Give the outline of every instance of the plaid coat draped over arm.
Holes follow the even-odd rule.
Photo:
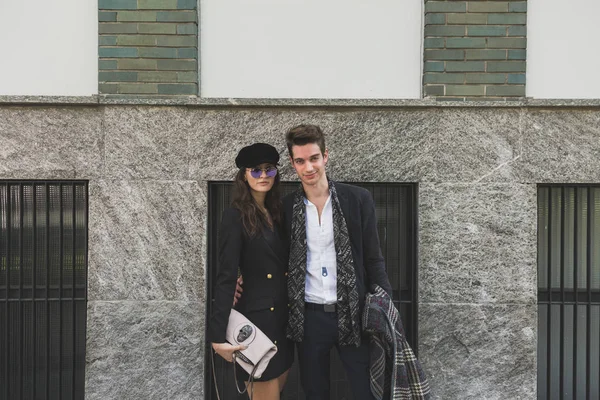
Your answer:
[[[428,381],[420,364],[406,340],[402,323],[399,314],[390,297],[384,290],[377,285],[373,285],[371,293],[367,294],[363,314],[363,330],[370,336],[370,381],[372,394],[379,400],[386,398],[397,400],[432,399]]]

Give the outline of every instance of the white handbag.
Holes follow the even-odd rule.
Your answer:
[[[238,363],[252,378],[260,378],[267,367],[271,359],[278,351],[277,347],[267,336],[242,314],[232,308],[229,318],[226,334],[226,341],[233,345],[246,345],[247,349],[234,353],[234,361]]]
[[[252,385],[254,378],[260,378],[271,360],[278,350],[276,345],[257,327],[247,318],[242,314],[232,308],[230,315],[226,331],[226,341],[232,345],[244,345],[248,347],[244,350],[236,351],[233,356],[233,360],[243,368],[250,376],[248,384],[243,391],[238,386],[234,365],[234,377],[238,391],[241,395],[248,390],[248,387]],[[214,352],[213,355],[213,376],[215,379],[215,387],[217,390],[217,397],[219,397],[214,367]]]

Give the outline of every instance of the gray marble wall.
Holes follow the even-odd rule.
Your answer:
[[[535,399],[536,395],[536,182],[600,182],[600,108],[462,108],[458,107],[334,108],[275,108],[143,106],[26,106],[0,105],[0,179],[90,179],[89,287],[86,388],[87,399],[203,399],[207,194],[207,180],[229,180],[234,174],[233,158],[241,146],[257,141],[273,142],[285,155],[282,136],[287,127],[304,122],[320,124],[327,134],[330,153],[329,175],[343,181],[419,182],[419,355],[430,378],[437,399]],[[294,179],[291,167],[283,167],[284,179]]]

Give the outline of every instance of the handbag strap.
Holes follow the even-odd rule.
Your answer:
[[[235,353],[232,355],[233,359],[233,369],[235,385],[237,390],[239,394],[248,393],[250,400],[252,400],[253,395],[253,391],[254,375],[260,363],[264,358],[265,356],[257,363],[253,369],[250,375],[248,383],[243,390],[240,389],[238,384],[236,370],[236,357]],[[212,373],[215,386],[215,390],[217,395],[217,400],[221,400],[218,388],[215,369],[214,354],[216,353],[210,348],[211,355]],[[247,390],[250,388],[250,391]]]
[[[249,379],[248,383],[243,390],[240,389],[238,384],[236,370],[236,355],[234,352],[232,356],[234,365],[233,364],[234,379],[236,387],[237,390],[239,394],[242,394],[248,392],[248,397],[249,395],[250,400],[252,400],[253,395],[253,391],[254,375],[258,366],[262,360],[262,359],[255,365],[253,369],[251,374],[249,374]],[[247,390],[250,388],[250,391]]]
[[[214,351],[211,347],[209,350],[211,354],[212,372],[213,377],[214,381],[216,394],[217,396],[217,400],[220,400],[220,396],[219,394],[217,382],[215,368],[214,355]]]
[[[240,389],[238,384],[236,370],[236,355],[234,352],[232,356],[233,360],[233,369],[235,385],[239,395],[248,392],[249,399],[252,400],[253,396],[253,391],[254,375],[258,367],[263,360],[266,356],[265,354],[254,367],[251,374],[250,374],[248,383],[243,390]],[[211,349],[209,350],[211,353],[212,373],[215,386],[215,390],[217,395],[217,400],[221,400],[218,389],[215,368],[214,356],[215,352]]]

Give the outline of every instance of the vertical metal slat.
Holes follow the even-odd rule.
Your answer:
[[[74,183],[72,186],[72,219],[71,223],[72,235],[72,253],[71,257],[72,279],[71,285],[72,287],[72,361],[72,375],[71,388],[72,398],[75,398],[76,366],[76,351],[77,323],[75,299],[76,295],[76,275],[75,273],[76,269],[75,265],[76,251],[76,207],[77,202],[76,197],[76,187]]]
[[[11,285],[11,267],[12,263],[11,246],[11,222],[12,218],[11,213],[11,187],[7,182],[6,203],[6,208],[7,218],[6,216],[7,235],[6,282],[7,287],[5,307],[6,311],[6,322],[5,331],[7,343],[6,347],[5,370],[5,396],[7,400],[9,399],[10,387],[10,376],[9,372],[10,358],[10,332],[9,328],[10,324],[9,309],[9,301]]]
[[[587,310],[586,358],[586,399],[590,400],[591,390],[591,378],[590,374],[591,368],[591,324],[592,316],[591,312],[592,308],[592,297],[591,286],[592,282],[591,259],[591,251],[592,243],[591,239],[592,213],[593,206],[591,198],[592,187],[587,187],[587,205],[586,248],[586,254],[587,296],[588,301]]]
[[[587,351],[586,364],[587,370],[586,393],[587,398],[591,399],[591,382],[593,382],[593,377],[591,376],[591,369],[592,355],[591,351],[592,329],[591,323],[592,319],[592,306],[594,303],[592,300],[592,291],[593,273],[595,272],[592,268],[593,255],[592,250],[594,250],[594,242],[596,238],[600,233],[596,230],[592,231],[594,224],[596,208],[595,197],[597,196],[599,187],[595,185],[587,187],[587,226],[586,267],[587,277],[588,314],[587,327],[588,331],[587,336]],[[596,390],[600,392],[600,366],[600,351],[597,353],[598,361],[598,375],[596,379]],[[599,310],[600,308],[600,303],[596,302]],[[600,346],[596,348],[600,350]],[[595,340],[598,340],[597,335]]]
[[[407,198],[410,203],[410,213],[411,228],[409,232],[410,249],[413,249],[410,268],[412,289],[411,298],[412,319],[411,328],[414,341],[413,345],[415,349],[415,353],[418,357],[418,331],[419,327],[418,322],[418,290],[419,286],[418,281],[418,245],[417,241],[418,221],[418,186],[411,186],[407,187],[410,194]]]
[[[23,184],[19,184],[19,240],[19,299],[18,303],[19,311],[19,331],[20,335],[19,346],[20,344],[19,353],[20,358],[19,367],[19,378],[20,382],[19,387],[19,394],[23,394],[24,378],[23,374],[24,358],[24,330],[23,295],[23,276],[24,272],[23,257],[24,254],[23,249],[23,240],[24,230],[23,226],[24,220],[24,199],[23,195],[24,193]]]
[[[46,385],[44,398],[47,400],[49,398],[50,392],[50,348],[51,343],[50,326],[50,315],[51,317],[49,297],[50,291],[50,218],[50,188],[48,182],[45,183],[46,197],[45,201],[46,203],[46,289],[45,303],[46,307],[46,336],[47,340],[46,347]]]
[[[84,198],[85,202],[84,207],[85,211],[84,216],[84,227],[87,228],[83,231],[85,236],[84,249],[84,261],[82,282],[84,282],[84,293],[83,314],[86,315],[86,307],[88,299],[88,289],[87,285],[88,269],[88,232],[87,230],[89,214],[89,187],[86,182],[84,185]],[[82,326],[82,334],[81,332],[83,347],[83,353],[81,356],[81,381],[80,389],[82,398],[84,397],[85,389],[85,362],[87,319],[84,317],[81,322]]]
[[[565,188],[561,186],[560,191],[561,200],[560,203],[560,244],[559,248],[561,249],[560,260],[560,276],[559,280],[560,284],[560,328],[560,337],[559,364],[560,372],[559,374],[560,378],[559,382],[560,394],[560,399],[562,399],[564,394],[564,341],[565,323],[564,319],[565,309],[564,287],[565,251],[564,229],[565,213]]]
[[[574,188],[574,213],[573,211],[574,219],[574,245],[573,243],[574,251],[574,262],[573,266],[574,282],[573,286],[575,298],[573,317],[573,377],[572,381],[573,399],[577,399],[577,362],[578,358],[577,349],[578,312],[579,314],[578,305],[578,275],[577,252],[577,201],[578,197],[577,188]],[[565,230],[563,227],[563,233]]]
[[[36,280],[37,270],[37,216],[36,187],[35,183],[32,183],[32,227],[33,233],[32,254],[33,258],[32,267],[32,322],[32,339],[33,337],[32,346],[33,357],[32,392],[32,398],[36,400],[36,375],[37,371],[36,344],[36,304],[35,304],[37,284]]]
[[[63,206],[63,185],[61,181],[59,184],[59,221],[60,219],[59,226],[60,231],[59,238],[59,279],[58,298],[57,302],[58,306],[58,313],[59,317],[58,326],[59,333],[58,344],[59,348],[58,355],[59,372],[58,381],[58,398],[62,400],[62,385],[63,365],[62,360],[63,356],[62,351],[62,309],[63,287],[63,275],[64,259],[63,243],[64,239]]]
[[[548,398],[550,398],[551,388],[551,363],[552,365],[551,357],[551,345],[552,331],[551,327],[552,313],[551,314],[552,306],[552,244],[552,191],[550,187],[548,190],[548,216],[547,227],[548,237],[547,239],[548,243],[547,247],[548,273],[547,290],[548,294],[547,323],[547,352],[546,375],[546,391]]]

